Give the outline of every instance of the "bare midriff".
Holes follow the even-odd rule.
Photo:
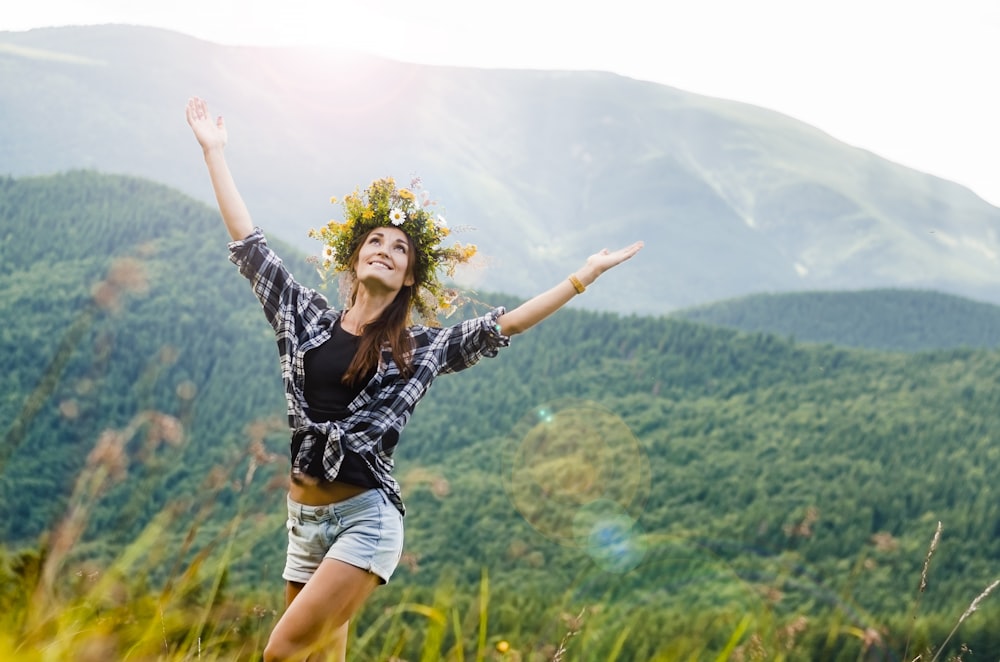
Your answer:
[[[289,489],[289,495],[292,500],[298,503],[309,506],[322,506],[342,501],[369,490],[370,488],[337,481],[321,481],[315,484],[308,484],[293,478],[290,482]]]

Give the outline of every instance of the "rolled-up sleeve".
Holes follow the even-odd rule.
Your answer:
[[[281,260],[269,247],[261,228],[255,228],[253,232],[246,238],[229,243],[230,259],[237,266],[241,274],[250,280],[255,294],[263,306],[266,317],[273,327],[277,329],[282,322],[282,318],[288,318],[290,312],[294,311],[304,315],[309,313],[311,307],[325,308],[327,303],[324,297],[296,282]]]
[[[435,339],[441,349],[443,358],[441,373],[456,372],[474,365],[482,358],[491,358],[496,356],[501,348],[509,346],[510,336],[503,335],[497,319],[506,312],[505,307],[497,307],[481,317],[466,320],[457,325],[440,330],[442,335]]]

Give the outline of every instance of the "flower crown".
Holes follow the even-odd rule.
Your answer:
[[[349,259],[367,232],[379,227],[397,226],[411,239],[415,247],[413,271],[417,288],[412,305],[427,324],[437,325],[437,316],[454,312],[459,295],[456,290],[446,288],[440,279],[439,270],[449,277],[453,276],[458,265],[469,262],[477,253],[476,246],[457,243],[451,246],[441,245],[451,232],[443,216],[431,212],[430,208],[436,204],[422,187],[419,178],[412,179],[410,188],[397,188],[392,177],[375,180],[362,192],[357,189],[343,198],[344,222],[333,220],[321,228],[309,230],[309,236],[322,242],[324,246],[322,257],[318,261],[324,282],[329,276],[350,271]],[[337,197],[332,197],[331,203],[338,203]]]

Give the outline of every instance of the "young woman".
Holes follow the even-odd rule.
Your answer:
[[[223,156],[228,134],[221,116],[213,120],[203,99],[191,98],[186,107],[187,120],[201,146],[223,220],[231,238],[231,259],[250,281],[276,334],[291,431],[291,478],[288,496],[288,546],[283,577],[286,581],[286,609],[270,636],[263,660],[345,660],[348,623],[376,587],[390,579],[402,553],[404,508],[398,484],[391,475],[393,450],[412,411],[437,374],[458,371],[496,354],[512,335],[523,332],[563,306],[607,270],[634,256],[642,247],[641,241],[616,251],[600,250],[565,280],[510,311],[501,308],[444,329],[436,325],[435,312],[451,304],[438,276],[470,258],[475,248],[443,245],[448,230],[441,217],[433,217],[414,191],[397,187],[391,179],[377,180],[362,193],[356,191],[344,200],[345,222],[333,222],[312,235],[325,242],[324,267],[343,272],[351,288],[344,310],[332,309],[322,295],[297,283],[269,247],[261,230],[255,227]],[[413,312],[421,314],[427,325],[411,324]]]

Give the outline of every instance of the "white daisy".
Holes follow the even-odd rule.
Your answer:
[[[324,260],[332,260],[334,256],[334,248],[330,245],[326,245],[323,249],[323,256]]]
[[[390,212],[389,217],[392,224],[398,226],[402,224],[405,220],[405,215],[403,211],[399,208],[393,208]]]
[[[445,217],[439,214],[436,217],[436,221],[438,226],[441,227],[447,227],[447,223]]]

